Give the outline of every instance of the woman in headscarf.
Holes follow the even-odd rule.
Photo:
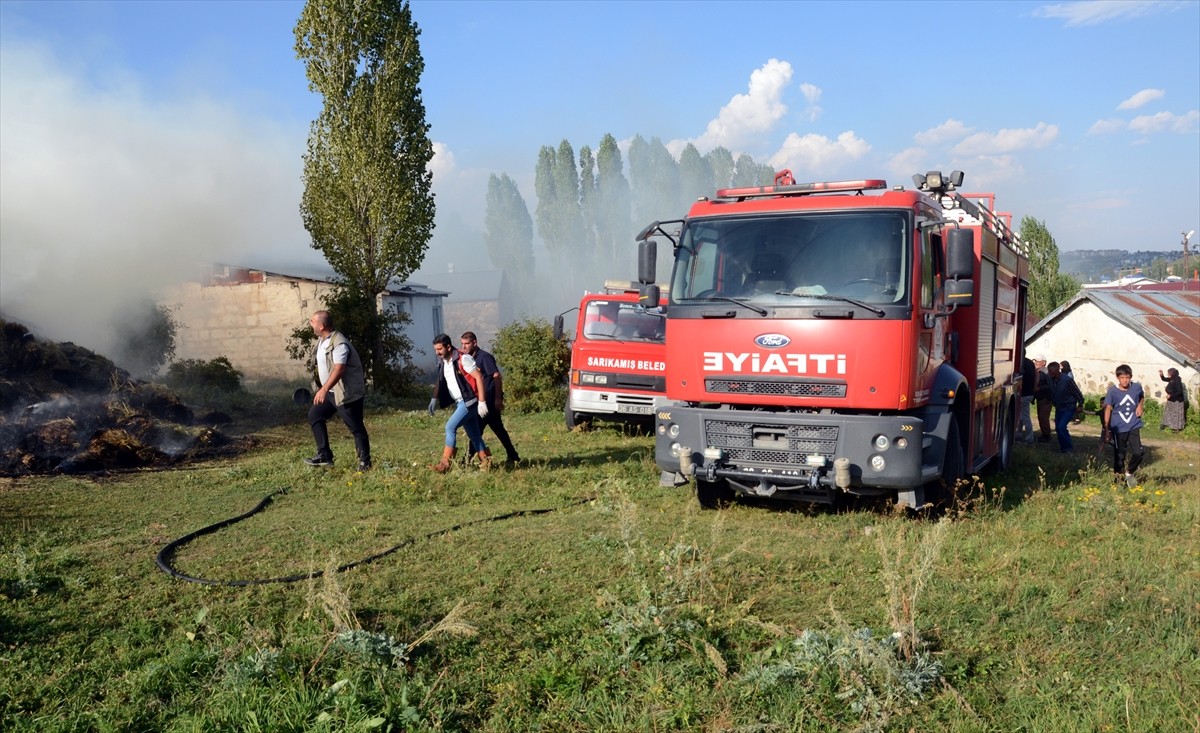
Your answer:
[[[1167,400],[1163,408],[1162,423],[1159,428],[1166,428],[1176,431],[1184,430],[1186,422],[1186,404],[1184,390],[1179,372],[1176,368],[1169,368],[1165,376],[1161,368],[1159,372],[1161,380],[1168,383],[1165,388]]]

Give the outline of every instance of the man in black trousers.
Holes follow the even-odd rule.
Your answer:
[[[462,352],[469,354],[475,361],[484,378],[484,390],[487,406],[487,416],[480,419],[483,426],[490,427],[503,446],[506,452],[506,464],[513,465],[519,462],[520,458],[502,422],[503,399],[502,376],[493,355],[479,348],[475,332],[467,331],[462,334],[460,343]]]

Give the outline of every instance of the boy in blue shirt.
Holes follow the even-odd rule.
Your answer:
[[[1102,438],[1107,443],[1111,436],[1114,448],[1114,470],[1117,480],[1124,480],[1129,489],[1138,485],[1134,474],[1142,461],[1145,452],[1140,440],[1140,430],[1143,425],[1142,416],[1144,412],[1145,394],[1140,384],[1132,381],[1132,371],[1129,365],[1123,364],[1115,369],[1117,384],[1109,386],[1104,399],[1103,422],[1104,433]]]

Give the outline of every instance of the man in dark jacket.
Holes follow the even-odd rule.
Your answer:
[[[1034,432],[1031,417],[1031,408],[1034,398],[1039,373],[1033,361],[1027,356],[1022,358],[1022,367],[1021,371],[1022,379],[1020,392],[1021,402],[1021,412],[1018,432],[1023,442],[1030,443],[1035,442]]]
[[[502,376],[494,356],[478,346],[476,335],[471,331],[467,331],[462,334],[460,342],[462,352],[471,355],[483,376],[487,408],[487,416],[481,418],[482,425],[490,427],[505,449],[508,464],[515,464],[521,460],[502,422],[503,396]]]

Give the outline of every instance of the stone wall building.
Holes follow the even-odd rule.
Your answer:
[[[211,266],[205,277],[159,290],[158,301],[172,309],[179,326],[175,359],[208,360],[224,355],[251,382],[262,380],[307,381],[304,364],[288,356],[286,345],[291,332],[306,325],[312,313],[323,308],[323,300],[333,289],[329,277],[281,274],[264,270],[219,264]],[[431,346],[432,338],[443,329],[442,299],[447,294],[415,283],[402,283],[394,286],[379,297],[383,307],[398,307],[413,318],[406,330],[416,350],[411,358],[420,370],[431,372],[437,364]]]

